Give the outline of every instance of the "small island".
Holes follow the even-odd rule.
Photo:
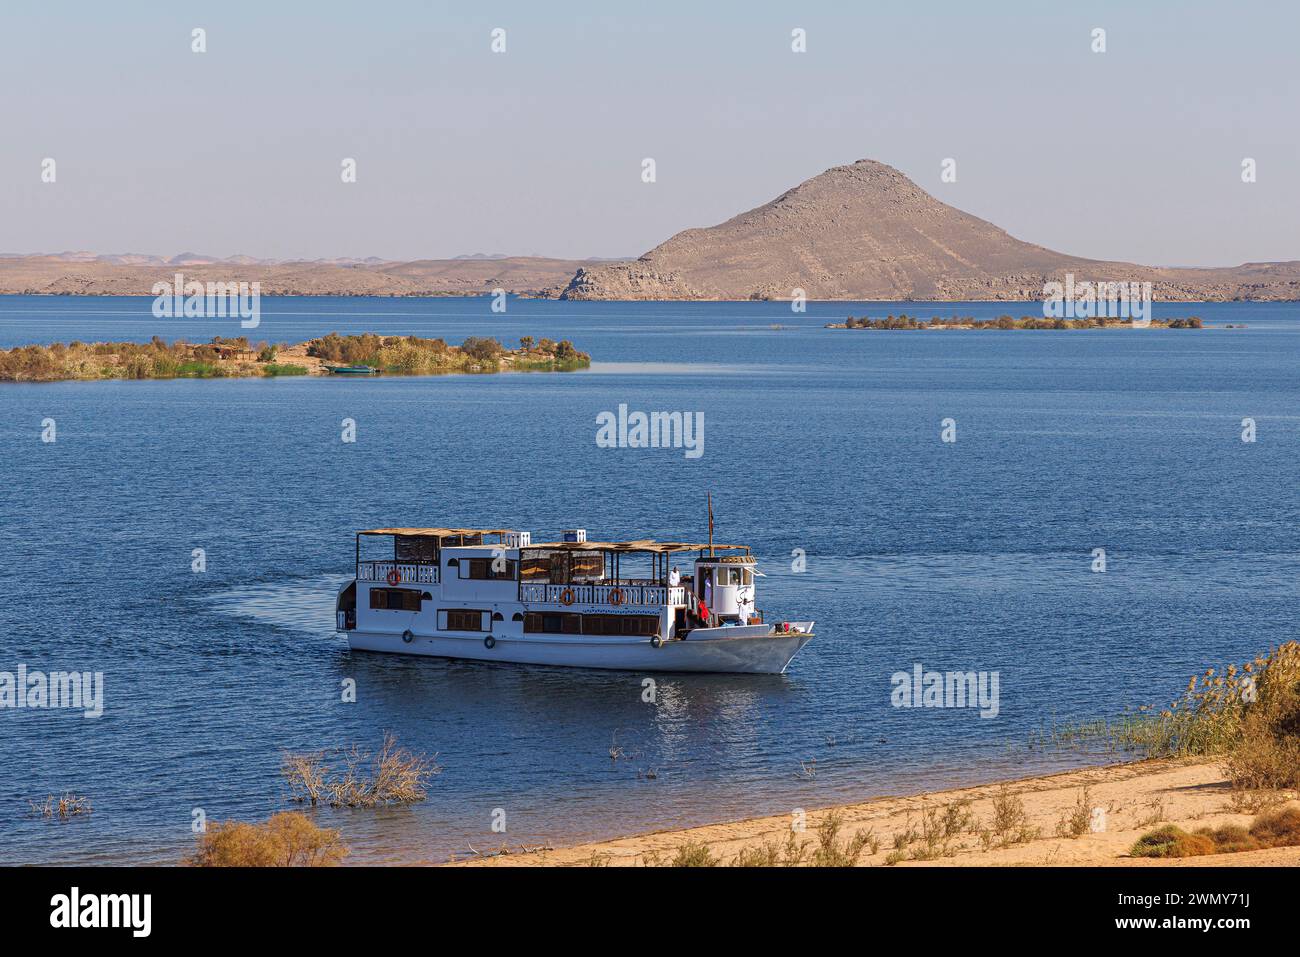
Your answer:
[[[970,316],[934,317],[928,320],[901,314],[874,319],[866,317],[848,317],[845,322],[827,324],[825,328],[840,329],[910,330],[940,329],[969,330],[1058,330],[1112,328],[1134,328],[1134,320],[1130,318],[1101,317],[1072,319],[1023,316],[1018,320],[1007,314],[994,319],[980,320]],[[1146,328],[1203,329],[1202,319],[1194,317],[1163,319],[1152,318]]]
[[[591,358],[568,341],[521,337],[518,349],[507,349],[496,338],[469,337],[458,346],[448,345],[443,339],[367,334],[342,336],[333,333],[297,344],[250,343],[246,337],[215,337],[208,343],[192,344],[180,339],[169,343],[156,335],[149,343],[115,342],[30,345],[0,351],[0,382],[47,382],[73,380],[261,377],[331,374],[336,371],[367,374],[423,375],[540,371],[571,371],[589,367]]]

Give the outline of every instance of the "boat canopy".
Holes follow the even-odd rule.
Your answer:
[[[436,537],[441,538],[459,536],[494,535],[515,534],[515,529],[448,528],[433,528],[393,527],[358,531],[357,535],[422,537]]]
[[[668,542],[658,542],[651,540],[638,540],[625,542],[565,542],[535,543],[525,546],[524,550],[535,551],[598,551],[624,553],[634,552],[658,554],[668,554],[710,549],[726,551],[740,551],[749,552],[749,546],[700,543]]]

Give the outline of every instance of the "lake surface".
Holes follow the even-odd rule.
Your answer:
[[[466,850],[580,841],[1034,773],[1114,758],[1029,746],[1039,728],[1173,699],[1190,675],[1293,638],[1300,565],[1300,308],[1293,304],[1161,305],[1155,313],[1249,328],[1064,332],[892,332],[824,330],[848,314],[1034,314],[1034,304],[811,304],[804,315],[781,303],[581,303],[511,300],[506,315],[491,314],[488,299],[266,299],[256,339],[298,341],[324,332],[569,338],[596,359],[590,372],[422,378],[149,381],[0,385],[0,669],[103,671],[104,715],[91,720],[72,710],[0,709],[0,863],[173,862],[190,849],[195,808],[210,820],[259,819],[288,805],[278,770],[282,751],[377,745],[386,729],[443,765],[426,802],[407,808],[319,813],[322,822],[342,829],[354,862],[436,861]],[[642,702],[642,676],[351,654],[333,627],[333,592],[350,570],[355,529],[399,525],[511,526],[547,538],[576,525],[596,539],[706,537],[705,489],[713,490],[717,540],[751,543],[760,561],[759,605],[775,617],[816,618],[818,635],[783,676],[659,676],[657,704]],[[0,297],[0,344],[241,335],[237,322],[153,319],[148,298]],[[688,460],[680,449],[599,449],[595,416],[623,404],[634,410],[704,411],[705,455]],[[1000,673],[999,713],[891,707],[891,674],[923,667]],[[89,796],[94,814],[64,824],[31,818],[26,802],[67,791]],[[356,444],[339,440],[343,418],[357,421]],[[206,549],[207,572],[191,572],[192,549]],[[943,419],[956,419],[957,442],[940,441]],[[507,835],[490,830],[495,808],[506,810]],[[356,679],[357,702],[341,702],[341,682]],[[41,442],[43,419],[56,420],[57,442]],[[1258,441],[1241,441],[1244,417],[1255,419]],[[1107,572],[1092,572],[1095,548],[1106,549]],[[792,570],[793,550],[806,552],[806,571]]]

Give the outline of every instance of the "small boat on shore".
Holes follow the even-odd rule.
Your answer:
[[[334,366],[326,365],[325,368],[329,373],[339,375],[378,375],[380,370],[374,367],[364,365],[344,366]]]
[[[583,529],[568,530],[560,541],[534,544],[529,532],[504,529],[438,528],[379,528],[356,533],[355,578],[337,592],[336,625],[353,650],[489,661],[655,672],[783,673],[796,653],[813,637],[813,621],[771,621],[755,606],[756,563],[748,546],[651,541],[589,542]],[[387,540],[379,557],[363,558],[363,542],[372,550],[376,539]],[[675,556],[698,552],[685,573],[673,564]]]

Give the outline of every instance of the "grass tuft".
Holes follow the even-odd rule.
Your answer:
[[[1141,837],[1129,852],[1136,857],[1173,858],[1238,852],[1266,848],[1300,846],[1300,808],[1289,807],[1260,814],[1248,828],[1230,824],[1215,829],[1201,828],[1192,834],[1174,825],[1166,825]]]

